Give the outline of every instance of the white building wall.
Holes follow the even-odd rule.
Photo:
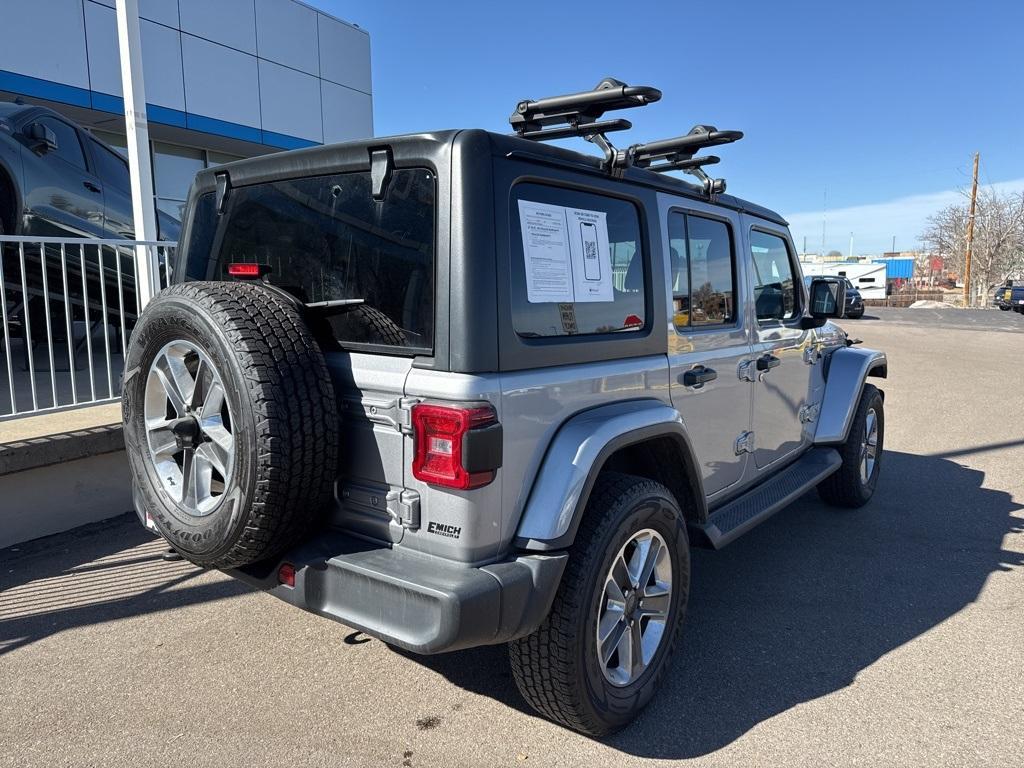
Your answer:
[[[203,117],[281,135],[261,138],[267,143],[295,138],[308,142],[336,141],[373,135],[369,35],[362,30],[293,0],[139,0],[147,102],[195,117],[187,127],[217,132]],[[108,96],[121,97],[114,0],[33,0],[6,5],[0,17],[5,34],[0,51],[0,79],[5,71]],[[104,105],[92,107],[111,111],[109,97]]]
[[[886,299],[887,268],[885,264],[867,263],[851,263],[837,262],[831,263],[809,262],[802,262],[801,266],[804,276],[845,276],[859,291],[864,299]]]
[[[1,15],[3,28],[3,42],[0,46],[0,69],[85,89],[89,89],[85,27],[82,0],[34,0],[30,2],[6,3]],[[46,29],[45,45],[39,33]]]

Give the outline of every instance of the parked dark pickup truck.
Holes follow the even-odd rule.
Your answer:
[[[135,239],[128,165],[120,154],[77,124],[52,110],[34,105],[0,102],[0,234],[33,235],[44,237],[77,237]],[[159,239],[176,241],[180,233],[180,222],[163,212],[158,212]]]

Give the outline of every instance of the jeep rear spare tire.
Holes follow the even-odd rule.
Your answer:
[[[296,307],[257,283],[191,282],[171,286],[152,300],[133,331],[127,352],[122,402],[125,440],[140,513],[151,519],[170,544],[190,561],[205,567],[232,568],[274,557],[295,543],[332,500],[332,484],[337,471],[338,421],[334,390],[321,351]]]

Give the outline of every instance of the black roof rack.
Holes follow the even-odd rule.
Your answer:
[[[625,150],[617,150],[607,138],[606,133],[630,129],[633,125],[626,119],[600,120],[606,112],[648,105],[661,99],[661,90],[648,86],[631,86],[612,78],[604,78],[593,90],[535,100],[520,100],[509,120],[518,137],[539,141],[560,139],[578,136],[599,146],[605,154],[604,168],[614,176],[622,176],[628,167],[634,166],[661,173],[677,170],[694,175],[702,181],[706,195],[718,194],[725,191],[725,179],[710,179],[702,168],[720,162],[717,156],[695,157],[696,153],[705,148],[735,142],[743,137],[743,132],[732,130],[719,130],[713,126],[696,125],[686,135],[632,146]]]
[[[661,173],[676,170],[682,171],[700,179],[707,194],[720,194],[726,190],[725,179],[711,179],[703,170],[704,166],[717,164],[721,159],[712,155],[695,157],[696,153],[702,149],[734,142],[743,138],[743,132],[735,130],[719,130],[713,126],[697,125],[683,136],[634,145],[627,150],[633,165]]]
[[[524,100],[519,102],[509,121],[518,136],[535,140],[548,140],[573,136],[586,136],[594,133],[628,129],[632,127],[630,122],[622,119],[598,122],[606,112],[642,106],[658,101],[662,94],[658,89],[647,86],[631,86],[612,78],[604,78],[593,90],[535,100]],[[563,127],[551,129],[546,127],[563,123]]]
[[[616,151],[606,137],[607,133],[629,129],[633,124],[624,119],[600,120],[606,112],[644,106],[659,100],[662,95],[660,90],[649,86],[631,86],[611,77],[603,79],[593,90],[535,100],[524,100],[519,102],[508,120],[519,137],[539,141],[560,139],[578,136],[597,145],[604,151],[607,170],[614,173],[619,165]]]

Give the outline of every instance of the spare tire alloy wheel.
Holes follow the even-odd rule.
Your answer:
[[[164,490],[187,514],[199,517],[211,514],[219,504],[230,481],[234,462],[234,442],[231,413],[220,376],[209,357],[196,344],[183,340],[176,340],[164,346],[154,359],[147,378],[144,409],[147,440],[151,459]]]
[[[235,568],[271,559],[297,544],[334,500],[333,487],[338,471],[339,424],[336,397],[321,349],[295,304],[258,284],[210,281],[176,284],[161,292],[147,306],[129,340],[122,400],[125,443],[132,475],[136,508],[187,559],[206,568]]]

